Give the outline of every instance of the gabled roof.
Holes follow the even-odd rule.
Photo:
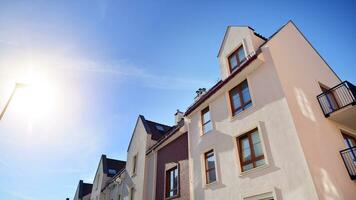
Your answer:
[[[184,120],[180,120],[177,125],[173,126],[166,134],[157,141],[157,143],[156,143],[146,151],[146,155],[147,155],[153,151],[153,150],[157,148],[163,143],[167,140],[177,132],[178,132],[179,129],[184,126]]]
[[[192,112],[200,105],[204,102],[222,87],[226,84],[241,71],[246,67],[254,60],[258,57],[257,56],[261,53],[261,47],[263,46],[269,41],[277,34],[289,23],[294,23],[291,21],[289,21],[285,24],[274,33],[268,39],[262,36],[265,41],[256,51],[256,53],[245,62],[240,68],[229,75],[226,79],[218,81],[215,85],[211,88],[202,96],[190,106],[189,106],[184,115],[185,116],[189,115]],[[218,57],[223,46],[226,39],[227,34],[231,26],[230,25],[225,33],[225,35],[222,44],[220,48]],[[255,30],[254,29],[248,26],[244,26],[247,27],[253,31]],[[258,33],[257,36],[259,35]]]
[[[256,32],[255,31],[254,29],[249,26],[233,25],[229,25],[226,30],[224,34],[223,40],[220,46],[217,57],[219,57],[219,55],[220,55],[224,45],[227,38],[228,32],[229,32],[231,28],[238,27],[242,27],[249,28],[252,32],[253,30],[254,35],[262,39],[263,40],[267,41],[268,39],[260,34]]]
[[[92,189],[92,187],[93,185],[89,183],[84,183],[83,180],[80,180],[78,186],[78,197],[79,199],[91,193]]]
[[[163,124],[148,120],[147,121],[143,115],[139,115],[133,132],[129,143],[127,151],[128,151],[131,145],[134,134],[139,121],[140,120],[141,120],[145,129],[146,133],[151,135],[151,139],[154,140],[158,140],[168,132],[172,127],[167,125]]]
[[[123,169],[125,168],[126,164],[126,162],[124,161],[113,159],[107,158],[106,155],[102,155],[101,160],[102,158],[103,166],[103,173],[110,177],[112,177],[116,175],[118,173]],[[109,169],[114,170],[115,170],[115,173],[109,173]]]

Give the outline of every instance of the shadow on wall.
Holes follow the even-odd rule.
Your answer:
[[[268,167],[256,171],[252,173],[240,177],[240,167],[237,153],[236,140],[234,133],[238,131],[226,129],[233,123],[237,124],[247,118],[251,118],[251,121],[261,120],[254,116],[255,112],[259,111],[277,102],[277,104],[285,99],[282,87],[274,65],[268,46],[263,51],[265,59],[265,63],[254,72],[249,78],[249,83],[251,88],[251,94],[253,101],[253,107],[243,112],[231,122],[230,116],[230,112],[228,108],[229,103],[225,96],[219,99],[212,104],[215,110],[219,110],[219,112],[214,113],[212,117],[216,126],[215,130],[206,135],[193,138],[191,144],[195,149],[191,158],[193,163],[192,170],[194,174],[194,194],[195,198],[205,199],[206,195],[206,190],[216,190],[227,187],[224,183],[224,176],[235,177],[245,179],[252,179],[266,175],[274,172],[280,170],[275,164],[271,151],[270,140],[266,126],[264,122],[259,122],[259,124],[264,142],[266,156],[268,160]],[[212,148],[217,152],[215,153],[217,164],[216,166],[218,179],[217,183],[204,188],[205,177],[204,172],[200,173],[204,168],[201,164],[201,155]],[[262,118],[268,117],[267,111],[262,111]],[[192,127],[194,132],[199,133],[199,127]],[[223,157],[224,165],[220,164]],[[227,156],[231,156],[231,159],[227,159]],[[235,189],[240,191],[240,188]],[[222,177],[222,171],[224,175]]]

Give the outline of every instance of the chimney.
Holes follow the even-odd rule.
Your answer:
[[[196,92],[197,95],[196,96],[194,99],[196,101],[202,96],[206,93],[206,88],[199,88]]]
[[[184,113],[178,109],[177,108],[177,112],[175,114],[175,123],[176,125],[183,119],[184,115]]]

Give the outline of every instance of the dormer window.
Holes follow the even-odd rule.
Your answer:
[[[230,72],[230,73],[238,69],[241,65],[246,59],[245,52],[242,44],[241,46],[228,57]]]
[[[108,173],[111,175],[114,175],[118,172],[114,169],[108,169]]]
[[[160,131],[164,131],[164,130],[163,126],[159,125],[156,125],[156,128]]]

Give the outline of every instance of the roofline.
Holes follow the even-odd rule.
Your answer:
[[[192,105],[188,108],[184,115],[184,116],[188,116],[191,113],[200,105],[204,102],[222,87],[226,84],[241,71],[255,59],[257,58],[257,57],[261,52],[261,48],[264,46],[282,30],[287,24],[291,22],[295,26],[291,19],[288,22],[281,27],[266,40],[257,50],[255,55],[253,56],[237,70],[228,76],[226,79],[222,80],[221,80],[216,84],[206,93]],[[226,30],[226,32],[225,35],[227,32]]]
[[[342,81],[342,80],[333,69],[326,61],[311,43],[306,37],[300,30],[292,20],[289,20],[286,25],[289,23],[291,23],[297,30],[302,36],[306,41],[312,48],[323,61],[328,67],[332,72],[339,80],[341,83]]]
[[[132,141],[135,131],[139,121],[140,118],[143,123],[145,120],[144,116],[143,115],[139,115],[136,121],[136,123],[132,134],[130,140],[127,150],[127,153],[129,151]],[[146,126],[148,126],[144,124],[144,126],[147,132]]]
[[[228,25],[224,34],[224,36],[219,49],[217,56],[218,57],[220,56],[221,52],[227,37],[227,34],[230,29],[230,28],[235,27],[245,27],[250,29],[254,34],[256,36],[260,38],[265,41],[266,41],[269,39],[265,37],[260,34],[255,32],[255,29],[249,26],[245,25]]]
[[[135,127],[131,136],[130,141],[128,146],[127,151],[128,152],[130,148],[134,134],[139,120],[140,118],[142,122],[147,134],[151,135],[151,138],[153,134],[151,129],[150,128],[147,123],[148,121],[159,125],[170,127],[169,131],[172,127],[165,124],[159,123],[154,121],[148,120],[147,121],[143,115],[139,115],[135,125]]]
[[[125,170],[126,172],[126,167],[122,169],[114,176],[108,181],[107,182],[105,186],[104,186],[102,190],[101,188],[101,192],[102,192],[113,182],[115,182],[116,178],[121,175]]]
[[[164,142],[167,140],[172,136],[178,131],[179,131],[180,128],[184,126],[184,119],[180,121],[179,121],[177,125],[173,128],[170,130],[168,134],[166,134],[161,138],[152,146],[146,151],[146,155],[147,155],[157,148]]]
[[[191,113],[206,100],[214,94],[221,88],[225,85],[240,72],[249,65],[252,61],[256,59],[261,52],[261,51],[260,47],[253,56],[245,63],[238,69],[231,74],[226,79],[222,80],[221,80],[217,83],[201,97],[192,105],[188,108],[184,115],[184,116],[188,116]]]

